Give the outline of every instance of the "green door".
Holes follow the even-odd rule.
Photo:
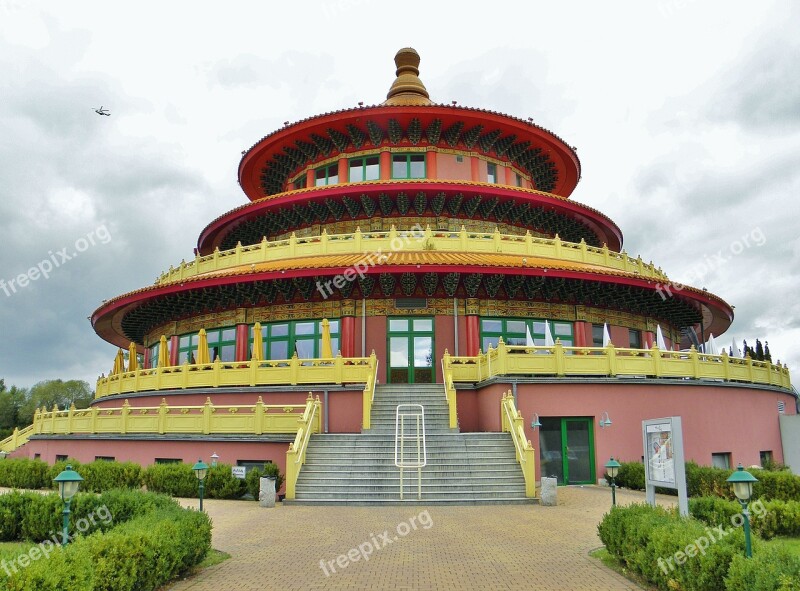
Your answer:
[[[388,318],[387,343],[388,354],[387,383],[434,383],[435,377],[433,358],[434,345],[433,318]]]
[[[589,417],[546,417],[539,419],[542,425],[540,429],[540,451],[541,475],[547,477],[555,477],[559,484],[580,484],[595,483],[595,469],[593,439],[593,420]]]

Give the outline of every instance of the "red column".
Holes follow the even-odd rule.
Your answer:
[[[576,321],[574,324],[574,342],[576,347],[586,347],[586,322],[582,321]]]
[[[349,182],[349,172],[348,159],[345,157],[339,159],[338,164],[338,183],[345,183]]]
[[[178,357],[179,339],[177,335],[170,336],[169,354],[170,364],[172,366],[178,366]]]
[[[481,180],[485,181],[487,179],[480,179],[479,159],[475,156],[470,157],[471,161],[471,180],[474,182],[481,181]]]
[[[391,158],[391,154],[388,150],[380,152],[380,157],[379,163],[380,171],[380,180],[387,180],[391,179],[391,169],[392,165]]]
[[[437,165],[437,152],[433,150],[428,150],[426,156],[426,178],[430,179],[434,179],[438,178]]]
[[[649,331],[643,331],[644,343],[645,348],[650,349],[653,345],[655,341],[655,336],[653,332]]]
[[[151,354],[151,351],[149,347],[145,347],[144,352],[143,368],[151,368],[150,364],[151,360],[150,358]]]
[[[313,187],[315,186],[316,176],[315,170],[312,168],[307,171],[306,186],[309,187]]]
[[[343,357],[355,357],[355,318],[352,316],[344,316],[341,318],[340,345],[341,353]]]
[[[516,186],[515,179],[515,174],[510,166],[504,166],[505,172],[505,184],[511,186]]]
[[[236,324],[236,340],[235,361],[249,361],[249,325],[245,324]]]
[[[477,356],[480,348],[479,331],[479,317],[476,315],[469,315],[465,317],[466,323],[466,356]]]

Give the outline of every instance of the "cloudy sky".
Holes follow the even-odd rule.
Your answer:
[[[0,378],[22,387],[53,378],[93,380],[111,367],[115,349],[95,336],[87,318],[103,300],[152,283],[161,271],[191,256],[199,232],[211,219],[245,202],[235,178],[241,152],[286,121],[383,99],[394,77],[393,57],[398,48],[411,45],[422,55],[421,76],[434,100],[485,108],[536,121],[578,148],[584,176],[572,198],[607,213],[623,229],[626,251],[660,265],[673,279],[709,289],[735,306],[735,324],[718,342],[768,340],[774,357],[800,368],[800,245],[796,199],[800,193],[800,10],[790,0],[753,2],[692,0],[533,2],[384,2],[376,0],[333,0],[329,2],[76,2],[0,1],[0,281]],[[21,273],[30,275],[28,285],[8,284]],[[101,105],[112,112],[108,118],[92,111]]]

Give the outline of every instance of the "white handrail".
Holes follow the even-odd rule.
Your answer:
[[[400,470],[400,497],[402,501],[404,494],[404,483],[403,472],[404,468],[416,468],[418,481],[418,499],[421,499],[421,489],[422,469],[427,463],[427,454],[424,415],[424,407],[420,404],[401,404],[396,407],[395,441],[394,456],[395,464]],[[406,417],[413,417],[414,421],[413,427],[415,428],[414,434],[410,437],[412,443],[416,442],[416,461],[406,461],[405,454],[406,430],[405,421]],[[417,408],[418,412],[401,412],[401,407],[412,408]]]

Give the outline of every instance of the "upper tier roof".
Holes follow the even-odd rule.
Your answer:
[[[413,49],[405,48],[396,54],[397,77],[389,91],[386,102],[379,105],[363,106],[317,115],[286,126],[269,134],[244,153],[239,168],[239,181],[246,195],[253,201],[283,191],[288,180],[316,162],[327,160],[339,154],[384,146],[419,147],[437,146],[444,149],[459,149],[482,154],[510,163],[531,176],[535,189],[565,197],[572,193],[580,177],[580,163],[574,149],[553,133],[534,124],[530,118],[526,121],[489,110],[433,103],[418,75],[419,56]]]

